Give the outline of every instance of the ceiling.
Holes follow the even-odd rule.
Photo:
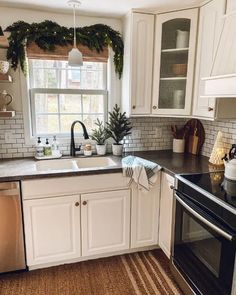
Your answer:
[[[200,3],[203,0],[117,0],[81,0],[82,4],[79,9],[80,14],[101,16],[106,17],[120,17],[127,13],[130,9],[151,9],[163,11],[163,10],[176,9],[180,8],[189,7]],[[0,0],[0,6],[16,7],[23,8],[36,9],[50,11],[67,12],[71,10],[67,5],[67,0]]]

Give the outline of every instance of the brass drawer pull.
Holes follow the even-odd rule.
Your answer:
[[[77,207],[81,204],[78,202],[76,202],[75,205]]]
[[[87,205],[87,201],[83,201],[83,204],[84,206]]]
[[[137,107],[134,105],[133,104],[132,109],[135,109]]]
[[[215,110],[211,107],[208,107],[208,110],[209,112]]]

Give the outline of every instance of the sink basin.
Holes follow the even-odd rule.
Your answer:
[[[39,171],[59,170],[76,170],[78,169],[75,161],[70,159],[63,159],[61,160],[48,160],[40,161],[36,163],[36,170]]]
[[[93,157],[91,158],[80,158],[76,160],[76,161],[78,168],[95,168],[110,167],[118,165],[109,157]]]

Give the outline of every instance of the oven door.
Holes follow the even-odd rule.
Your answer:
[[[175,194],[176,202],[175,233],[173,251],[173,264],[188,283],[193,291],[197,294],[201,294],[208,295],[212,294],[217,295],[230,295],[231,293],[234,270],[235,252],[235,241],[236,233],[222,220],[212,212],[202,207],[196,202],[188,196],[177,191]]]

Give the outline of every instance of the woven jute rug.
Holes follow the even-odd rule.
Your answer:
[[[169,269],[169,262],[163,253],[159,250],[129,254],[107,258],[100,259],[54,267],[24,273],[3,275],[0,276],[0,294],[3,295],[95,295],[151,295],[166,295],[183,295],[175,283]]]

